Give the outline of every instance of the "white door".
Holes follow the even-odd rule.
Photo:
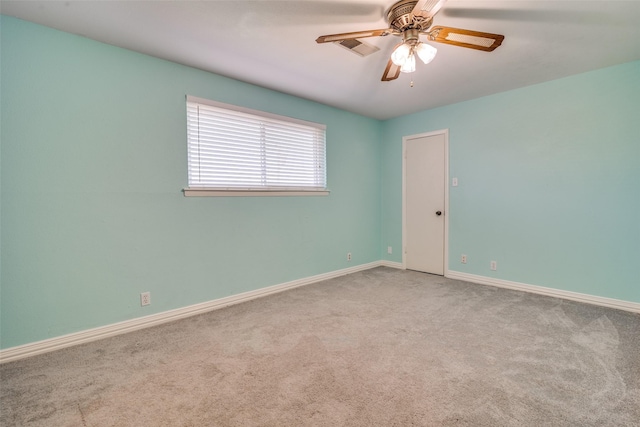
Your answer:
[[[404,158],[404,216],[405,268],[444,276],[445,260],[445,217],[447,213],[445,209],[445,200],[447,180],[446,176],[447,146],[447,131],[438,132],[405,138],[403,142]]]

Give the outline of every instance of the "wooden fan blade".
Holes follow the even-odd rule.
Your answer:
[[[388,29],[382,29],[345,33],[321,36],[316,39],[317,44],[318,43],[336,42],[349,39],[363,38],[378,36],[385,36],[392,33],[392,30],[387,28]]]
[[[400,74],[400,67],[396,65],[390,60],[389,60],[382,77],[381,81],[389,81],[394,80],[398,78]]]
[[[411,16],[418,16],[423,17],[428,19],[434,17],[442,7],[447,0],[418,0],[418,1],[411,12]]]
[[[436,26],[427,33],[431,41],[490,52],[496,49],[501,44],[504,39],[503,35],[467,30],[448,27]]]

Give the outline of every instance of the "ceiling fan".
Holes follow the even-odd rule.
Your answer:
[[[401,72],[415,72],[415,59],[416,55],[426,64],[434,58],[437,50],[432,46],[420,41],[420,35],[424,33],[429,41],[449,44],[462,47],[491,52],[501,45],[504,35],[439,26],[432,27],[433,19],[447,0],[400,0],[391,6],[387,14],[387,21],[390,28],[320,36],[316,39],[316,43],[341,42],[361,38],[392,35],[402,36],[403,42],[396,46],[392,53],[382,77],[381,81],[390,81],[398,78]]]

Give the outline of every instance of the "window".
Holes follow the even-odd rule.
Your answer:
[[[249,192],[283,195],[313,193],[326,195],[326,161],[325,140],[326,126],[198,98],[187,95],[188,170],[188,186],[184,195],[240,195]]]

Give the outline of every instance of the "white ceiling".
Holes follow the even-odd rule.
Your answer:
[[[591,70],[640,59],[640,1],[600,1],[449,0],[435,18],[434,24],[501,34],[506,37],[501,47],[490,53],[435,43],[439,53],[429,65],[418,63],[416,73],[402,75],[395,81],[382,83],[380,79],[393,46],[401,40],[395,36],[362,39],[381,50],[367,57],[361,57],[335,44],[315,44],[319,35],[386,28],[386,12],[395,0],[292,0],[224,1],[212,0],[190,1],[13,1],[1,0],[1,13],[111,44],[319,102],[378,119],[385,119],[525,86]]]

